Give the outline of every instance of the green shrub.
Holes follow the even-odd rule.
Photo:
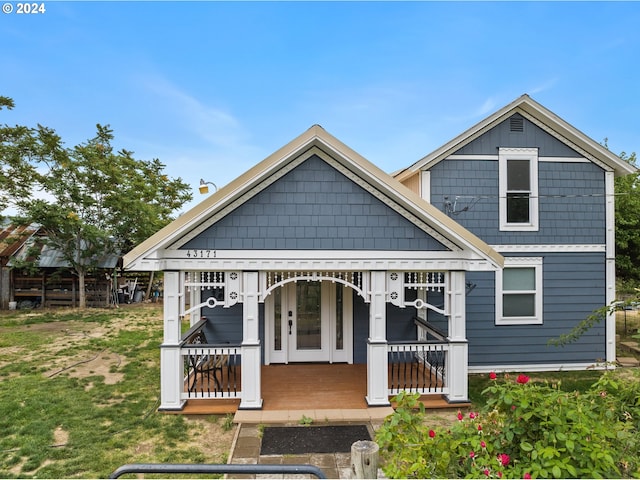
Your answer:
[[[624,381],[607,372],[585,392],[563,392],[558,385],[530,382],[526,375],[498,377],[492,373],[490,384],[482,393],[488,398],[481,412],[458,413],[458,420],[447,428],[431,428],[424,422],[424,407],[418,401],[418,395],[400,394],[394,399],[399,403],[396,412],[388,418],[377,433],[376,439],[380,446],[384,473],[391,478],[598,478],[640,477],[639,454],[640,382],[637,378]]]

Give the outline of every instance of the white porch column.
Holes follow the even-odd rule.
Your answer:
[[[370,282],[371,295],[367,366],[367,395],[366,399],[369,406],[386,406],[390,405],[388,398],[388,361],[386,331],[386,271],[372,271]]]
[[[243,272],[243,335],[241,365],[242,366],[241,385],[242,392],[239,409],[262,409],[261,386],[261,357],[259,331],[259,289],[258,272]]]
[[[615,231],[614,176],[614,172],[605,172],[606,207],[605,209],[606,219],[606,267],[605,271],[606,279],[606,305],[610,306],[616,299],[615,251]],[[606,360],[609,365],[615,365],[616,357],[616,312],[610,310],[606,317]]]
[[[164,271],[164,336],[161,348],[161,399],[160,410],[181,410],[185,402],[180,398],[183,387],[184,375],[183,359],[180,354],[181,327],[180,322],[180,294],[182,290],[183,276],[177,271]]]
[[[447,362],[446,380],[449,388],[448,401],[452,403],[468,401],[468,342],[466,338],[465,271],[450,271],[449,276],[449,310],[450,314],[448,334],[449,350]]]

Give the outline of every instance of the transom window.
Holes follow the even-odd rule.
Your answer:
[[[496,325],[527,324],[542,324],[542,258],[538,257],[515,258],[506,256],[504,269],[496,274]]]
[[[538,153],[536,148],[499,148],[499,157],[500,217],[500,230],[515,230],[538,231]]]

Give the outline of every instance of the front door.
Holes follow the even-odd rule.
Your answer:
[[[339,283],[303,280],[286,284],[276,290],[267,298],[265,311],[267,319],[266,340],[268,347],[266,363],[313,362],[352,362],[352,313],[351,290]]]

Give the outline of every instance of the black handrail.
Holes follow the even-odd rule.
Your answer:
[[[182,335],[181,341],[181,345],[186,344],[184,343],[189,343],[188,341],[194,334],[198,333],[207,322],[207,318],[203,318],[196,323],[186,332]]]
[[[120,467],[113,472],[109,478],[114,479],[126,474],[256,474],[287,474],[285,475],[296,474],[305,475],[309,474],[321,479],[326,479],[327,477],[321,469],[313,465],[303,464],[280,465],[266,464],[128,464]]]
[[[441,341],[443,341],[446,339],[447,335],[431,324],[423,319],[416,316],[412,318],[416,325],[426,329],[430,333]]]

